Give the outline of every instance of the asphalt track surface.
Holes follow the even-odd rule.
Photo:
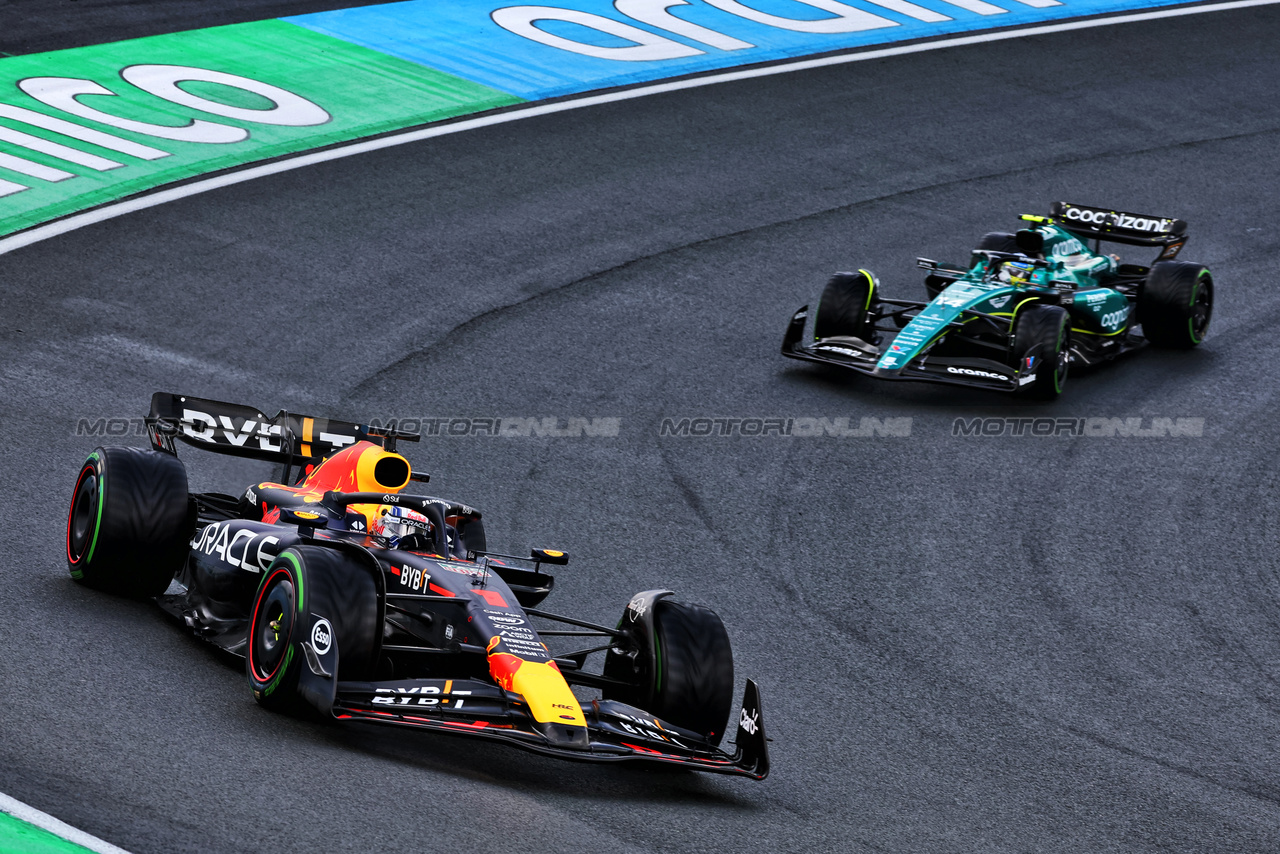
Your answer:
[[[0,55],[21,55],[97,44],[179,31],[255,21],[284,16],[373,5],[381,0],[52,0],[51,0],[6,0],[0,11]]]
[[[1267,7],[955,49],[688,91],[446,137],[299,170],[121,217],[0,257],[5,584],[0,585],[0,790],[133,852],[281,850],[1075,852],[1262,852],[1280,850],[1280,579],[1277,574],[1275,370],[1280,303],[1275,284],[1280,9]],[[96,440],[73,435],[78,417],[141,416],[156,389],[338,416],[621,417],[617,438],[434,438],[408,449],[412,462],[433,473],[432,490],[483,508],[494,547],[554,546],[574,553],[548,605],[587,618],[613,620],[633,591],[664,585],[718,610],[731,630],[738,674],[761,682],[775,770],[765,783],[677,772],[569,764],[471,740],[293,721],[257,708],[237,667],[167,622],[156,608],[83,590],[68,578],[61,553],[66,507],[76,469]],[[922,293],[914,257],[963,260],[976,237],[1060,198],[1188,219],[1192,237],[1184,256],[1213,267],[1219,296],[1209,339],[1197,352],[1149,351],[1071,380],[1054,405],[931,386],[881,384],[783,360],[776,351],[787,319],[836,268],[870,267],[895,297]],[[912,417],[910,437],[662,437],[662,418],[701,417]],[[952,436],[956,417],[1204,418],[1198,438]],[[187,452],[194,488],[237,490],[261,473],[250,464]]]

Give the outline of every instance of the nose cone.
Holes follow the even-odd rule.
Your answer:
[[[589,750],[590,744],[587,727],[553,722],[534,722],[534,728],[547,738],[548,742],[554,746],[572,749]]]

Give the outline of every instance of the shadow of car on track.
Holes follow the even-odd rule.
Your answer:
[[[358,722],[343,724],[316,721],[316,737],[331,746],[366,754],[372,759],[392,762],[410,771],[459,777],[514,790],[588,800],[608,799],[671,805],[680,804],[753,811],[760,805],[711,775],[701,774],[682,768],[636,762],[621,762],[610,765],[565,762],[504,745],[445,735],[408,730],[388,733],[386,727]]]
[[[965,408],[1001,409],[1011,416],[1034,414],[1052,415],[1064,408],[1061,401],[1047,402],[996,391],[942,386],[921,382],[882,383],[861,377],[837,366],[822,364],[789,364],[780,367],[777,377],[788,383],[796,383],[811,393],[834,394],[853,402],[880,404],[904,414],[925,414],[918,410],[943,411]],[[1214,379],[1222,367],[1224,354],[1214,352],[1212,340],[1203,347],[1192,351],[1152,350],[1123,359],[1127,363],[1122,376],[1114,371],[1118,366],[1110,362],[1091,366],[1071,366],[1071,403],[1100,402],[1141,389],[1144,399],[1172,384],[1191,388]]]

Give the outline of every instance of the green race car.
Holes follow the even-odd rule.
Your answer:
[[[1056,202],[1047,216],[1022,215],[1028,226],[1015,234],[995,232],[985,235],[973,251],[967,269],[917,258],[918,266],[928,271],[925,282],[930,302],[882,298],[877,278],[867,270],[835,274],[827,284],[814,313],[806,305],[792,316],[781,348],[784,356],[832,364],[884,379],[918,380],[971,386],[1053,399],[1061,393],[1071,364],[1093,365],[1150,344],[1189,349],[1203,341],[1212,313],[1213,279],[1207,267],[1175,259],[1187,240],[1185,221]],[[1160,248],[1151,266],[1124,263],[1100,250],[1103,242]]]

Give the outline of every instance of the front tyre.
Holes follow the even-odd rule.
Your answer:
[[[814,318],[814,336],[818,339],[840,336],[855,337],[870,342],[874,334],[871,312],[877,289],[876,279],[869,271],[861,270],[855,273],[835,273],[825,287]]]
[[[1018,392],[1044,400],[1056,400],[1065,386],[1069,365],[1070,332],[1069,315],[1063,307],[1034,304],[1018,312],[1013,327],[1012,355],[1020,379],[1030,376],[1035,377],[1031,382],[1019,387]]]
[[[195,522],[189,495],[185,466],[171,454],[129,447],[96,448],[83,464],[74,490],[67,524],[66,551],[68,568],[73,579],[94,589],[135,598],[153,597],[163,593],[186,559]]]
[[[719,744],[724,734],[732,701],[734,673],[732,651],[728,635],[718,615],[708,608],[662,599],[653,604],[651,623],[635,622],[625,613],[621,625],[635,625],[634,639],[639,647],[633,656],[611,652],[606,660],[604,676],[632,683],[629,689],[611,688],[605,691],[605,698],[618,700],[645,710],[665,721],[701,734],[712,744]]]
[[[720,618],[708,608],[663,600],[655,606],[656,651],[658,655],[653,712],[663,719],[705,735],[714,745],[719,743],[727,725],[733,690],[733,660],[729,637]]]
[[[1213,299],[1213,279],[1207,268],[1193,263],[1177,261],[1163,261],[1153,265],[1138,298],[1138,315],[1146,338],[1157,346],[1182,349],[1189,349],[1199,344],[1205,336],[1211,318]]]
[[[303,711],[307,706],[301,684],[307,677],[303,670],[328,672],[327,680],[372,680],[379,652],[380,621],[376,586],[371,570],[347,554],[331,548],[301,545],[283,551],[265,572],[252,605],[246,645],[246,671],[256,701],[270,710],[291,713]],[[325,665],[337,660],[336,672],[326,671]]]

